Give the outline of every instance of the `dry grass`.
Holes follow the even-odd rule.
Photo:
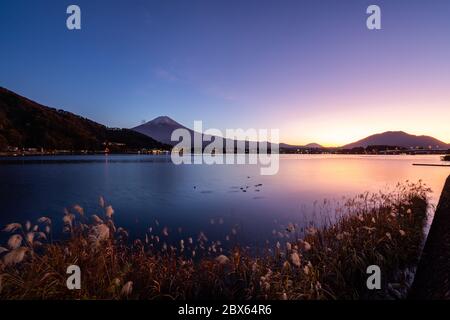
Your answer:
[[[393,192],[373,194],[363,194],[346,202],[338,211],[339,215],[337,222],[318,228],[311,226],[303,229],[291,224],[282,232],[290,234],[290,242],[278,243],[272,247],[268,246],[257,255],[240,246],[225,250],[218,241],[210,241],[202,234],[196,239],[187,238],[172,247],[159,239],[166,238],[167,228],[157,234],[153,231],[148,233],[144,239],[131,240],[126,230],[114,227],[113,216],[114,210],[101,198],[99,203],[103,210],[103,216],[86,216],[80,205],[66,211],[63,220],[67,240],[56,242],[51,240],[51,219],[42,217],[35,226],[30,223],[8,225],[4,231],[11,233],[10,243],[0,249],[0,299],[362,299],[400,297],[410,282],[407,270],[416,264],[423,239],[423,228],[426,221],[427,195],[430,190],[421,183],[407,183],[399,185]],[[383,290],[369,291],[366,287],[366,267],[374,263],[382,269]],[[66,286],[66,268],[72,264],[80,266],[82,273],[82,290],[68,290]]]

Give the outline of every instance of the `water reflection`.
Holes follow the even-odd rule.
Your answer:
[[[447,167],[424,167],[412,166],[414,162],[429,163],[439,163],[439,156],[393,156],[287,155],[281,156],[279,173],[273,176],[261,176],[258,165],[173,165],[168,156],[75,156],[12,158],[0,159],[0,224],[36,218],[43,215],[51,216],[56,221],[60,221],[63,209],[80,203],[90,215],[98,212],[97,202],[98,196],[102,195],[114,206],[116,223],[140,234],[157,219],[163,225],[175,229],[182,227],[185,232],[196,233],[201,230],[222,239],[230,229],[238,225],[241,232],[241,241],[264,241],[274,228],[274,221],[281,225],[290,222],[302,224],[312,220],[321,220],[325,218],[314,211],[314,202],[325,198],[338,200],[366,191],[377,191],[395,186],[396,182],[424,180],[434,191],[432,201],[436,203],[446,178],[450,172]],[[224,225],[210,225],[211,219],[223,219]]]

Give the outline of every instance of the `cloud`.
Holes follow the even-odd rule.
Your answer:
[[[154,71],[155,76],[162,80],[170,82],[178,81],[179,80],[177,76],[171,72],[163,68],[156,68]]]
[[[223,87],[219,85],[215,85],[210,83],[206,83],[206,81],[201,81],[195,77],[191,75],[187,74],[180,75],[161,67],[158,67],[153,70],[155,77],[163,81],[168,82],[180,82],[194,90],[201,93],[221,99],[227,101],[237,101],[236,96],[227,90]]]
[[[216,86],[206,86],[204,89],[204,91],[208,94],[219,98],[228,101],[237,101],[236,96],[228,92],[220,87]]]

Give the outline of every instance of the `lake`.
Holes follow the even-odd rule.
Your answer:
[[[60,226],[64,208],[79,204],[84,208],[87,214],[101,214],[98,204],[98,196],[103,196],[108,204],[114,207],[116,225],[125,227],[133,235],[142,236],[149,226],[157,230],[168,226],[169,233],[184,237],[198,234],[201,230],[211,239],[222,239],[235,230],[239,241],[251,244],[259,243],[271,237],[272,231],[291,222],[305,225],[311,221],[320,224],[332,210],[320,209],[323,199],[341,201],[343,196],[350,197],[365,191],[375,192],[394,187],[397,182],[422,180],[433,189],[432,203],[436,204],[445,181],[450,172],[448,167],[415,167],[411,163],[440,163],[439,155],[411,156],[307,155],[281,155],[279,173],[272,176],[261,176],[258,165],[173,165],[169,156],[134,155],[90,155],[85,156],[56,156],[0,158],[0,225],[12,222],[22,222],[44,216],[51,218]]]

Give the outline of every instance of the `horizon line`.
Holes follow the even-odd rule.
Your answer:
[[[421,136],[433,138],[439,140],[444,143],[446,147],[450,146],[450,142],[445,142],[444,139],[438,138],[432,135],[426,134],[419,134],[409,133],[408,131],[399,129],[392,129],[384,131],[377,131],[372,133],[368,133],[363,136],[359,138],[354,138],[354,141],[343,143],[345,144],[335,144],[323,143],[317,142],[321,140],[312,140],[312,142],[302,143],[282,141],[277,144],[285,144],[298,147],[303,147],[309,144],[317,144],[325,148],[341,148],[349,144],[352,144],[356,142],[374,135],[386,133],[391,132],[400,132],[418,137],[422,137]],[[7,88],[1,85],[0,84],[0,89],[4,90],[18,96],[31,101],[42,106],[58,110],[63,110],[71,113],[78,116],[88,119],[97,123],[105,126],[109,128],[118,128],[115,126],[109,126],[97,121],[79,114],[72,111],[68,111],[57,107],[53,107],[45,105],[31,98],[25,96]],[[151,120],[145,122],[137,125],[133,127],[127,127],[123,128],[133,130],[133,128],[146,124],[159,118],[167,118],[191,130],[194,130],[186,126],[175,120],[170,116],[166,114],[166,115],[157,116]]]

